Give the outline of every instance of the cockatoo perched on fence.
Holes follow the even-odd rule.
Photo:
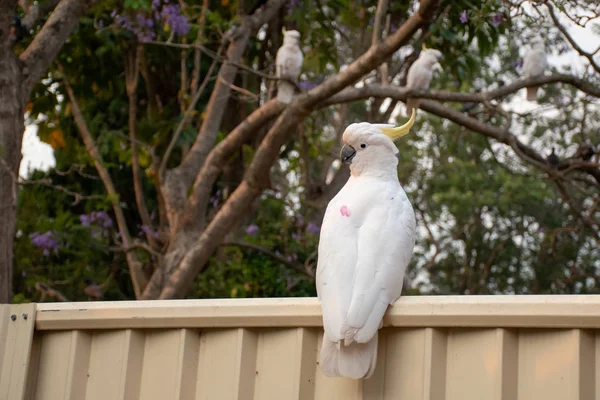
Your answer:
[[[533,41],[533,47],[525,54],[523,65],[523,74],[525,78],[529,78],[541,75],[543,75],[548,66],[547,55],[546,57],[544,42],[540,37],[536,37]],[[539,86],[528,86],[526,89],[527,92],[526,97],[528,101],[537,101],[537,93]]]
[[[332,377],[343,376],[356,379],[367,378],[371,376],[375,368],[377,356],[378,332],[382,325],[382,319],[389,305],[394,304],[401,294],[405,272],[414,250],[416,222],[413,208],[398,179],[397,169],[399,153],[394,140],[408,133],[414,122],[417,110],[413,109],[410,121],[398,128],[383,124],[355,123],[348,126],[343,135],[342,162],[349,165],[351,176],[345,185],[328,204],[321,229],[316,278],[317,293],[321,303],[323,316],[324,334],[320,356],[320,366],[326,375]]]
[[[407,88],[417,90],[426,90],[428,89],[433,76],[433,70],[435,66],[439,66],[439,60],[443,59],[443,55],[439,50],[433,49],[428,49],[424,46],[417,60],[410,66],[407,76]],[[407,98],[406,107],[406,114],[411,116],[413,108],[418,108],[420,103],[419,99],[415,99]]]
[[[299,46],[300,40],[300,32],[293,30],[284,32],[284,43],[279,49],[276,55],[276,73],[277,77],[297,82],[303,62],[303,55]],[[278,101],[285,103],[290,103],[294,95],[295,87],[292,83],[287,82],[283,80],[279,80],[277,85],[278,89],[277,97]]]

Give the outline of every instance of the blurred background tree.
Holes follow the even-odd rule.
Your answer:
[[[313,281],[320,225],[326,205],[348,178],[348,169],[337,162],[341,135],[348,124],[359,121],[404,123],[405,75],[424,45],[444,51],[443,70],[435,75],[429,100],[423,100],[413,132],[398,143],[401,156],[398,173],[417,214],[419,236],[404,294],[597,293],[600,252],[598,245],[600,172],[596,154],[586,160],[581,151],[587,145],[598,148],[598,71],[584,57],[580,67],[552,64],[552,81],[541,88],[538,103],[526,103],[519,63],[532,35],[544,35],[549,55],[577,54],[551,17],[551,10],[572,25],[581,10],[555,3],[476,1],[440,1],[423,28],[375,69],[365,72],[356,87],[370,87],[374,91],[355,96],[349,80],[343,102],[330,97],[310,105],[310,113],[293,122],[273,160],[262,170],[268,182],[255,193],[253,175],[270,139],[281,129],[276,117],[285,108],[274,101],[274,56],[282,41],[282,28],[299,30],[305,59],[299,86],[303,93],[328,84],[330,76],[343,72],[375,43],[392,35],[414,14],[419,2],[348,1],[312,2],[191,1],[131,0],[99,2],[82,18],[46,76],[36,85],[27,108],[27,123],[37,125],[39,138],[53,147],[57,166],[47,171],[35,171],[19,186],[14,261],[13,302],[99,299],[316,296]],[[221,147],[257,110],[272,114],[257,124],[218,159]],[[442,95],[459,92],[490,96],[447,100]],[[373,33],[378,6],[386,9],[380,22],[383,34]],[[14,48],[17,53],[26,49],[34,34],[25,36]],[[555,167],[544,160],[554,147],[560,163]],[[235,56],[239,35],[248,37],[247,45]],[[194,159],[203,147],[212,154],[201,163]],[[396,95],[378,96],[375,89],[391,87]],[[228,83],[224,70],[235,68]],[[252,18],[259,20],[255,28],[247,28]],[[225,98],[214,95],[219,90],[227,90]],[[253,196],[235,197],[246,190]]]

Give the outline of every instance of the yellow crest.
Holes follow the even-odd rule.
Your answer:
[[[422,49],[423,51],[428,50],[428,49],[425,44],[424,42],[422,45]]]
[[[390,128],[384,127],[380,127],[381,131],[393,141],[398,139],[409,133],[409,132],[415,121],[416,111],[413,107],[411,116],[408,122],[403,125],[399,127]]]

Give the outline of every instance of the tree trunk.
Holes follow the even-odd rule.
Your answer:
[[[17,59],[10,46],[10,42],[3,37],[0,46],[0,104],[0,303],[11,303],[12,296],[13,246],[16,222],[17,181],[21,159],[21,146],[24,129],[24,103],[21,93],[22,76]]]

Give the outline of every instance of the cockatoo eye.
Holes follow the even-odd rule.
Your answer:
[[[361,143],[360,146],[363,150],[365,148],[368,146],[364,143]]]

